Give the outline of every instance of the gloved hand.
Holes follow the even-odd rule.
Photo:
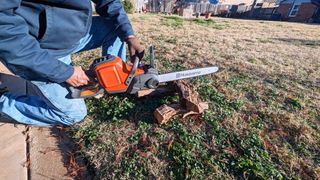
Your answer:
[[[89,79],[87,75],[85,73],[80,66],[75,66],[74,68],[74,72],[72,76],[66,81],[67,83],[74,87],[78,87],[83,85],[87,85],[89,81]]]
[[[142,45],[141,46],[139,39],[132,35],[130,36],[126,39],[126,43],[128,44],[129,53],[131,62],[133,63],[134,61],[135,56],[139,56],[138,57],[141,61],[144,55],[144,49]]]

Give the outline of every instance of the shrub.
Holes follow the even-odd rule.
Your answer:
[[[129,0],[122,0],[122,4],[124,8],[124,11],[125,9],[126,13],[130,13],[130,14],[134,12],[134,7],[133,3]]]

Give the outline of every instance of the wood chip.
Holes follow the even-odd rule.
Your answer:
[[[150,96],[154,96],[166,94],[174,92],[175,89],[171,86],[173,85],[166,85],[168,86],[159,87],[156,89],[151,89],[141,90],[136,93],[136,96],[139,97]]]
[[[200,102],[198,107],[199,109],[199,111],[197,112],[202,113],[209,108],[209,106],[207,102]]]
[[[115,157],[115,161],[117,162],[120,160],[122,153],[126,150],[124,149],[128,148],[128,146],[124,146],[122,147],[121,147]]]
[[[163,124],[167,122],[175,115],[181,113],[181,108],[179,104],[176,104],[168,105],[165,104],[157,108],[154,112],[154,116],[159,124]]]
[[[136,96],[139,97],[143,97],[149,95],[154,92],[155,92],[155,89],[148,89],[144,90],[141,90],[136,93]]]
[[[191,115],[194,115],[199,114],[199,113],[191,111],[186,113],[185,113],[182,118],[185,118]]]

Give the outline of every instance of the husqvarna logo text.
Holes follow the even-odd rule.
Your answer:
[[[193,76],[200,75],[201,73],[201,71],[196,71],[194,72],[185,72],[177,73],[176,76],[177,79],[180,78],[188,77]]]

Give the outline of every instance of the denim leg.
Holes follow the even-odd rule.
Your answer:
[[[116,55],[122,59],[124,61],[126,61],[126,51],[125,44],[119,39],[121,38],[116,38],[113,42],[111,41],[112,44],[108,43],[103,44],[102,49],[102,55],[104,56],[108,54],[115,55]]]
[[[56,119],[57,122],[63,124],[70,125],[76,123],[80,121],[85,117],[87,113],[87,109],[85,104],[84,99],[73,99],[70,97],[68,87],[70,86],[66,83],[55,83],[39,81],[32,81],[32,83],[36,86],[39,91],[40,97],[44,97],[42,99],[47,102],[45,103],[50,106],[52,110],[57,111],[60,113],[60,119]],[[59,60],[67,64],[71,64],[72,63],[71,59],[71,55],[67,55],[69,56],[59,58]]]
[[[102,47],[102,54],[103,56],[109,54],[113,55],[118,56],[124,61],[126,61],[126,50],[125,43],[121,41],[119,37],[116,35],[114,23],[110,20],[97,16],[95,16],[94,18],[93,16],[92,26],[89,33],[83,38],[81,39],[80,44],[78,47],[74,52],[80,52],[97,48]]]
[[[14,119],[15,120],[20,123],[27,124],[42,126],[48,125],[61,124],[70,125],[75,123],[83,119],[86,115],[85,110],[78,109],[78,113],[70,111],[62,111],[55,108],[46,103],[42,98],[38,96],[16,95],[12,93],[4,93],[0,98],[0,110],[4,115]],[[74,108],[74,106],[63,106],[67,107]]]
[[[80,121],[86,116],[87,110],[83,99],[69,99],[68,96],[69,92],[66,83],[60,83],[62,84],[48,82],[39,80],[40,81],[32,81],[32,84],[37,88],[32,88],[35,93],[32,95],[19,95],[11,93],[7,93],[3,94],[0,98],[0,112],[6,116],[8,116],[17,121],[24,124],[29,124],[42,126],[44,125],[61,124],[70,125]],[[66,56],[68,57],[60,58],[60,60],[70,65],[71,61],[70,56]]]

